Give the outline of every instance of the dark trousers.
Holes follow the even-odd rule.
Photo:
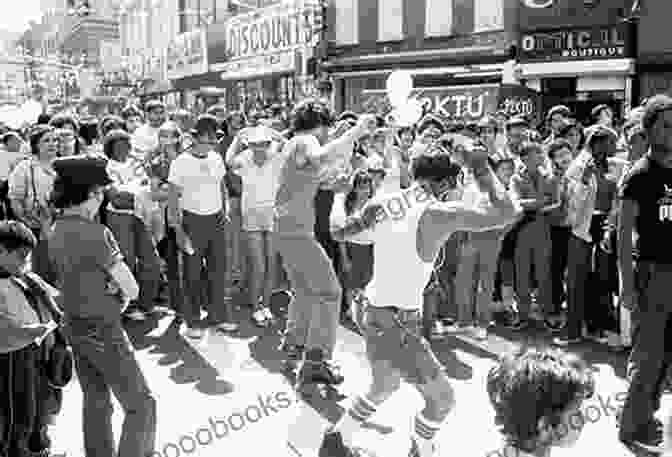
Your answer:
[[[197,325],[200,321],[200,308],[208,309],[209,319],[214,324],[233,321],[233,307],[228,293],[232,285],[231,271],[227,270],[226,247],[227,230],[222,214],[200,215],[184,211],[183,220],[183,227],[190,239],[195,252],[191,255],[184,255],[184,276],[187,299],[184,307],[185,319],[189,325]],[[208,300],[204,302],[205,291],[207,291]],[[207,269],[207,276],[204,275],[204,264]],[[208,281],[203,281],[206,276]]]
[[[334,270],[340,278],[342,278],[340,252],[337,242],[333,240],[330,228],[330,217],[334,202],[335,193],[331,190],[319,189],[316,194],[314,201],[315,215],[315,237],[326,253],[332,263]],[[341,301],[341,311],[345,311],[347,307],[347,301],[344,294]]]
[[[149,455],[154,451],[156,426],[156,401],[149,388],[135,356],[130,342],[120,322],[114,323],[103,323],[91,320],[69,320],[65,328],[66,333],[72,346],[76,370],[83,394],[83,420],[84,442],[86,457],[114,457],[118,456],[141,457]],[[121,405],[125,415],[117,453],[115,446],[112,425],[113,405],[111,399],[112,392]]]
[[[593,245],[586,241],[572,234],[569,239],[568,246],[568,265],[567,286],[568,294],[567,303],[568,307],[567,312],[567,336],[570,338],[581,338],[583,325],[587,319],[586,312],[586,300],[588,296],[587,292],[592,269]]]
[[[632,316],[637,322],[633,336],[633,346],[628,363],[629,388],[620,419],[619,437],[623,440],[637,439],[651,420],[655,412],[660,406],[660,399],[667,371],[670,365],[672,354],[672,332],[669,327],[672,320],[672,308],[669,303],[669,286],[672,282],[672,266],[641,262],[636,268],[636,280],[639,297],[637,316]]]
[[[566,300],[565,281],[565,276],[567,271],[568,259],[568,248],[571,231],[569,227],[557,226],[551,226],[551,242],[552,246],[551,253],[552,301],[552,313],[557,314],[561,312],[561,305]]]
[[[115,236],[126,262],[134,273],[140,286],[140,294],[137,300],[138,306],[145,311],[151,310],[159,293],[161,276],[159,258],[150,232],[144,222],[134,215],[109,211],[107,215],[107,225]]]
[[[29,457],[29,451],[37,452],[49,448],[50,441],[46,433],[49,416],[58,414],[62,397],[61,391],[50,387],[41,369],[43,361],[43,350],[32,344],[25,348],[5,354],[0,354],[0,457]]]
[[[168,228],[164,239],[159,243],[158,248],[160,254],[166,263],[166,275],[168,282],[169,298],[169,302],[171,306],[179,315],[184,316],[186,313],[184,309],[184,300],[183,277],[181,269],[180,255],[181,255],[177,242],[176,233],[173,228]]]

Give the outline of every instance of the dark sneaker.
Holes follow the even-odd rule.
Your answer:
[[[557,346],[564,347],[575,344],[578,344],[584,341],[583,338],[578,337],[576,338],[559,337],[553,339],[553,344]]]
[[[566,326],[566,321],[562,316],[558,315],[552,315],[545,318],[543,323],[545,328],[549,331],[554,333],[563,330]]]
[[[316,361],[305,360],[301,368],[298,377],[298,385],[313,384],[340,385],[344,381],[344,377],[340,373],[339,368],[325,361],[314,362]]]
[[[527,319],[522,319],[518,317],[515,317],[507,323],[506,326],[508,328],[515,331],[520,331],[528,328],[530,324],[529,320]]]
[[[348,447],[343,441],[341,433],[329,429],[324,436],[318,453],[318,457],[362,457],[366,455],[358,449]]]

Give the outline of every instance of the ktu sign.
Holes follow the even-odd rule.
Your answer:
[[[435,113],[445,117],[470,121],[475,121],[496,110],[498,104],[499,84],[485,84],[481,85],[455,86],[434,87],[414,89],[410,96],[419,99],[425,113]],[[373,90],[364,90],[362,94],[361,106],[366,112],[368,107],[381,107],[386,105],[383,99],[387,98],[385,91]]]

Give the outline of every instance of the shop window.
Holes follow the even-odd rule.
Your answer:
[[[453,4],[454,0],[426,0],[426,19],[425,23],[426,25],[425,35],[428,37],[432,37],[449,36],[453,34]]]
[[[474,33],[502,30],[504,26],[504,0],[474,0]]]
[[[335,0],[336,23],[335,26],[335,40],[338,45],[350,45],[357,44],[359,40],[359,35],[358,31],[359,25],[359,11],[358,0]]]
[[[395,41],[403,39],[403,8],[404,0],[378,0],[378,28],[379,32],[378,41]]]

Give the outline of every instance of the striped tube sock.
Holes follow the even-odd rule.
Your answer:
[[[352,445],[352,435],[360,429],[362,423],[366,422],[376,411],[377,407],[374,403],[362,396],[358,396],[355,400],[352,405],[335,426],[334,431],[340,432],[344,442],[348,445]]]
[[[418,438],[425,441],[431,441],[439,430],[442,423],[429,420],[422,415],[422,413],[418,413],[415,418],[414,425],[415,432]]]

